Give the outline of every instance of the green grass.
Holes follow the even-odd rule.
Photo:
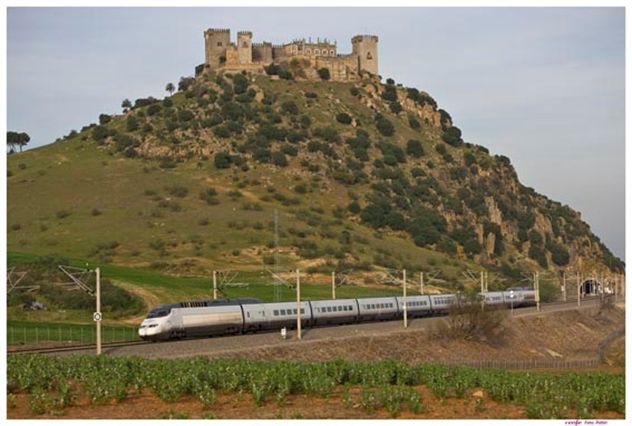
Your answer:
[[[142,287],[157,295],[163,303],[171,303],[187,299],[202,298],[211,298],[213,293],[212,277],[182,277],[165,275],[151,270],[125,267],[108,264],[88,263],[89,268],[100,268],[102,277],[115,281],[120,281]],[[271,284],[273,279],[268,275],[261,277],[260,272],[247,271],[240,274],[234,281],[248,283],[249,287],[226,287],[225,291],[230,298],[245,297],[255,297],[267,301],[274,301],[274,288]],[[337,298],[351,298],[373,296],[399,295],[397,288],[381,287],[340,286],[336,290]],[[324,299],[331,298],[331,287],[326,285],[310,283],[306,275],[302,273],[301,286],[301,298],[305,300]],[[11,252],[8,255],[8,265],[35,260],[37,256],[32,254]],[[282,286],[281,291],[282,300],[296,300],[296,294],[293,289]],[[86,260],[69,260],[70,266],[81,267],[86,267]],[[292,278],[288,282],[294,286],[296,280]]]
[[[69,323],[31,322],[21,321],[9,321],[7,324],[7,344],[24,345],[24,344],[63,343],[95,343],[96,325],[93,323],[89,325]],[[102,325],[101,331],[102,335],[102,342],[126,341],[138,339],[137,327],[123,326],[119,327],[105,326]]]

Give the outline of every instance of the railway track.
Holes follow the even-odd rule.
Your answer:
[[[84,344],[82,345],[63,346],[39,348],[29,348],[13,350],[8,350],[7,354],[17,354],[40,353],[44,354],[49,353],[58,353],[91,350],[95,350],[95,344]],[[106,344],[102,344],[102,349],[136,346],[151,344],[153,342],[143,341],[122,341],[120,342],[115,342]]]
[[[219,340],[226,341],[233,339],[238,339],[253,335],[216,336],[212,339],[190,339],[179,342],[173,341],[158,342],[142,341],[125,341],[106,344],[102,344],[102,348],[106,354],[108,349],[121,349],[131,347],[147,345],[152,345],[152,350],[163,345],[165,348],[184,343],[193,344],[191,342],[212,340],[219,343]],[[51,354],[63,354],[75,352],[81,353],[95,350],[95,344],[78,345],[58,347],[34,348],[11,350],[6,351],[9,354],[26,354],[30,353]],[[553,302],[540,305],[542,310],[538,313],[535,307],[515,309],[513,317],[527,316],[537,314],[565,310],[577,309],[577,300],[570,300],[566,302]],[[594,307],[598,305],[599,298],[582,299],[581,306],[583,308]],[[365,328],[381,329],[386,324],[394,323],[396,321],[387,321],[389,322],[367,323],[360,325]],[[425,321],[436,317],[425,317],[416,319],[411,321]],[[257,333],[257,335],[270,335],[275,333],[271,332],[269,333]],[[334,327],[317,327],[317,329],[336,328]],[[389,332],[388,328],[377,332]]]

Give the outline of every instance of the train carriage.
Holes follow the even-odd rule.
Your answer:
[[[257,307],[251,306],[244,310],[245,318],[245,328],[251,330],[259,328],[263,330],[270,329],[278,330],[285,327],[290,328],[296,327],[297,323],[298,310],[296,302],[275,302],[260,304],[262,316],[257,315]],[[308,327],[312,325],[312,312],[309,301],[301,302],[301,326]]]
[[[426,295],[419,295],[415,296],[408,296],[406,305],[407,307],[407,317],[420,317],[432,315],[431,314],[432,311],[430,303],[430,296]],[[399,311],[401,316],[403,316],[403,297],[396,297]]]
[[[321,325],[335,324],[340,325],[357,321],[359,312],[357,300],[355,299],[337,299],[333,300],[326,300],[312,301],[310,302],[313,314],[313,322],[314,326]]]
[[[359,307],[359,312],[358,321],[377,321],[392,320],[397,318],[399,312],[396,297],[375,297],[373,298],[366,298],[356,299]]]

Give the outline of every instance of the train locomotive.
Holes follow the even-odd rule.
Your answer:
[[[218,335],[277,330],[284,328],[292,328],[297,325],[298,307],[296,302],[264,302],[255,298],[240,298],[224,300],[198,300],[162,305],[152,308],[139,327],[139,338],[152,341],[208,337]],[[300,306],[301,328],[311,327],[376,321],[397,320],[403,317],[403,297],[371,297],[367,298],[303,301]],[[455,294],[424,295],[407,296],[406,309],[408,318],[413,318],[446,314],[450,306],[457,299]],[[535,306],[535,292],[529,289],[513,288],[505,291],[484,293],[485,305],[510,305],[514,307]]]

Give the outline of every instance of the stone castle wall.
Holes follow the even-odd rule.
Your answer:
[[[302,63],[310,65],[304,71],[305,78],[319,79],[316,69],[328,68],[333,81],[354,81],[360,78],[361,74],[367,72],[374,75],[378,75],[378,55],[377,51],[378,37],[365,35],[352,37],[352,53],[344,55],[338,54],[336,43],[332,43],[326,39],[317,41],[298,39],[286,44],[276,45],[267,42],[259,43],[252,43],[252,33],[248,31],[238,31],[236,43],[232,43],[230,39],[230,29],[210,29],[205,32],[205,70],[246,71],[263,71],[264,67],[273,63],[278,65],[289,64],[295,59],[300,59]]]

